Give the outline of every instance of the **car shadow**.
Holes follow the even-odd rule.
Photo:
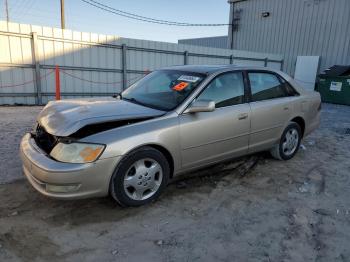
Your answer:
[[[0,218],[5,217],[25,216],[29,215],[52,225],[59,226],[65,225],[74,226],[93,223],[110,222],[114,222],[129,218],[145,212],[153,212],[149,210],[155,209],[168,204],[174,199],[180,196],[195,193],[208,193],[216,188],[217,184],[229,175],[239,179],[245,177],[257,164],[262,159],[268,157],[265,153],[261,153],[221,163],[185,174],[172,179],[165,191],[159,199],[148,205],[135,208],[127,208],[119,206],[111,197],[107,197],[94,199],[74,200],[67,201],[51,199],[41,195],[32,188],[28,182],[24,180],[20,180],[13,183],[0,186],[0,195],[3,200],[0,204]]]

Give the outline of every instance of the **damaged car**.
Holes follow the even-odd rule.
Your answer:
[[[153,71],[115,97],[104,98],[71,99],[49,102],[37,117],[37,122],[31,132],[26,134],[21,141],[20,152],[23,163],[24,174],[35,189],[46,196],[63,199],[111,196],[122,206],[139,206],[150,202],[158,197],[172,178],[176,175],[241,156],[269,150],[273,157],[280,160],[289,160],[297,153],[302,139],[319,126],[321,102],[318,92],[304,90],[291,77],[280,71],[259,67],[242,67],[230,65],[192,65],[171,67]]]

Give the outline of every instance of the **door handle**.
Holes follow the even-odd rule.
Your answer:
[[[290,107],[286,106],[282,109],[287,110],[289,110],[289,108]]]
[[[248,118],[248,113],[243,113],[238,115],[238,120],[242,120]]]

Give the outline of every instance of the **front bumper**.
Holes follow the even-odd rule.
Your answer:
[[[33,187],[38,191],[44,195],[51,197],[63,199],[76,199],[92,197],[99,197],[108,195],[110,179],[121,157],[116,157],[98,160],[92,163],[79,164],[65,163],[59,162],[52,159],[36,145],[34,140],[28,132],[22,139],[20,147],[20,153],[23,163],[23,170],[25,175]]]

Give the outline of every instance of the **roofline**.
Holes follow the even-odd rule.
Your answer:
[[[204,37],[192,38],[178,39],[178,41],[189,40],[205,39],[212,38],[216,38],[223,37],[228,38],[228,35],[219,35],[217,36],[208,36]]]
[[[186,71],[196,73],[200,73],[210,75],[214,74],[218,72],[223,72],[233,70],[241,71],[248,70],[264,70],[274,72],[279,74],[286,78],[290,76],[286,74],[280,70],[268,67],[262,66],[237,65],[233,64],[228,64],[212,65],[209,64],[205,65],[176,65],[160,68],[156,70],[173,70]]]
[[[239,2],[248,1],[246,0],[228,0],[227,2],[230,4]]]

